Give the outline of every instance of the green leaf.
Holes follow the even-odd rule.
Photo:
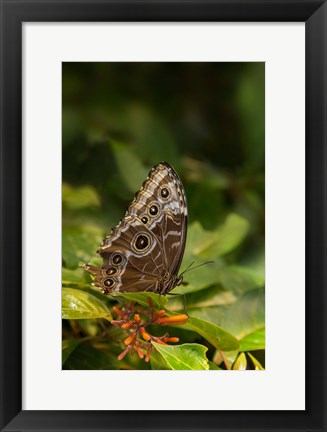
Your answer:
[[[104,318],[110,321],[112,319],[111,314],[109,309],[104,302],[101,302],[98,298],[87,292],[78,289],[68,288],[63,288],[62,293],[62,319],[83,319],[100,318]]]
[[[202,290],[211,286],[218,283],[220,279],[220,273],[222,266],[222,262],[218,259],[214,262],[212,262],[195,269],[194,270],[186,273],[184,277],[184,282],[173,290],[173,294],[186,294]],[[198,257],[190,260],[188,265],[193,261],[195,262],[195,265],[201,264],[204,260],[199,261]],[[182,267],[186,269],[186,265]]]
[[[208,231],[204,230],[199,222],[196,222],[189,226],[184,262],[190,260],[195,256],[205,259],[216,260],[217,258],[225,255],[232,251],[239,246],[247,234],[249,229],[249,224],[247,220],[236,214],[230,214],[226,219],[224,224],[220,227],[213,231]]]
[[[78,267],[79,263],[79,259],[76,253],[76,250],[74,246],[73,239],[63,234],[62,239],[62,256],[64,263],[65,266],[71,269],[74,269]]]
[[[258,360],[252,355],[250,354],[252,353],[247,353],[251,359],[255,368],[255,370],[264,370],[264,368]]]
[[[244,293],[253,289],[260,288],[264,286],[264,278],[253,271],[247,268],[239,266],[234,265],[232,266],[227,266],[222,268],[220,272],[220,281],[222,285],[226,290],[230,290],[238,294]]]
[[[77,284],[82,282],[83,281],[84,273],[85,273],[81,268],[71,269],[66,268],[62,268],[62,284],[65,285]]]
[[[235,335],[238,339],[242,339],[251,333],[264,327],[265,323],[265,295],[264,288],[259,288],[248,292],[243,295],[233,304],[226,308],[221,324],[223,328]]]
[[[151,368],[153,370],[169,370],[171,369],[167,364],[164,358],[159,352],[154,349],[152,349],[150,360]]]
[[[168,302],[167,298],[161,295],[155,293],[149,292],[138,292],[136,293],[121,293],[120,292],[118,296],[112,296],[117,298],[121,298],[128,301],[134,301],[141,305],[145,306],[149,306],[148,299],[151,299],[154,307],[157,309],[162,309],[166,307]]]
[[[95,256],[95,252],[97,248],[101,243],[103,236],[102,230],[98,226],[90,224],[83,224],[85,225],[74,227],[66,227],[63,229],[62,244],[62,255],[65,267],[72,269],[77,268],[80,264],[88,262]]]
[[[187,304],[191,307],[199,307],[222,306],[226,306],[230,305],[234,303],[236,299],[236,297],[233,292],[225,290],[220,285],[216,285],[204,290],[192,294],[187,297]]]
[[[187,310],[195,308],[207,308],[213,306],[217,306],[228,305],[234,303],[237,297],[230,291],[225,291],[222,287],[218,285],[214,285],[209,288],[204,289],[187,295],[185,301]],[[169,307],[173,307],[173,309],[179,310],[183,308],[184,304],[182,295],[178,296],[169,297]],[[175,293],[175,290],[172,292]]]
[[[218,305],[219,306],[213,306],[197,307],[187,308],[187,310],[190,316],[206,321],[207,321],[220,327],[223,320],[224,314],[226,313],[227,307]]]
[[[186,344],[175,346],[163,345],[153,342],[151,342],[164,359],[169,368],[173,370],[208,370],[209,366],[208,361],[205,354],[208,349],[202,345],[196,344]]]
[[[67,208],[74,210],[80,210],[85,208],[100,207],[100,199],[95,189],[90,186],[77,187],[73,187],[67,183],[63,183],[62,188],[62,199],[63,205],[67,206]]]
[[[241,339],[240,344],[240,351],[251,351],[265,349],[265,329],[264,327],[262,328],[257,330],[247,335],[243,338]]]
[[[219,365],[221,364],[225,364],[226,369],[230,370],[237,357],[239,353],[239,350],[231,351],[225,351],[223,352],[218,350],[214,353],[213,360],[214,362]]]
[[[223,226],[211,234],[211,238],[210,243],[205,245],[197,251],[199,256],[205,259],[212,259],[213,257],[217,257],[225,255],[229,253],[239,246],[246,236],[248,232],[249,228],[249,224],[247,220],[236,214],[231,214],[227,217]]]
[[[209,369],[212,370],[221,370],[221,368],[216,365],[216,364],[211,361],[208,361],[209,365]]]
[[[79,344],[82,340],[74,339],[67,339],[62,341],[62,365],[63,365],[71,354]]]
[[[230,351],[238,349],[239,345],[239,341],[237,339],[222,328],[216,325],[204,320],[197,318],[193,317],[189,317],[188,322],[181,327],[197,332],[199,334],[212,344],[213,346],[222,351]]]
[[[213,235],[211,231],[207,231],[201,226],[200,222],[194,222],[188,227],[186,247],[185,249],[184,262],[186,262],[186,266],[189,264],[188,261],[192,262],[193,258],[199,255],[202,251],[211,246],[212,242],[212,235]]]
[[[236,360],[233,366],[233,370],[246,370],[247,366],[247,362],[246,357],[244,353],[241,353]]]

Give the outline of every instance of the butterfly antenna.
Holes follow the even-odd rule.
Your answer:
[[[195,263],[193,262],[179,275],[181,276],[187,272],[191,270],[193,270],[207,264],[214,263],[214,261],[209,261],[202,263],[191,268],[191,266]]]
[[[187,271],[191,268],[190,267],[195,263],[194,261],[179,275],[181,276]]]

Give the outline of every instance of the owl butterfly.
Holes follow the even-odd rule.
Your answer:
[[[94,276],[93,286],[99,287],[104,294],[115,294],[123,292],[138,292],[149,291],[165,295],[182,283],[183,277],[178,275],[184,252],[187,232],[187,206],[185,193],[182,183],[174,169],[166,162],[162,162],[151,169],[147,178],[129,206],[124,217],[105,239],[97,252],[103,259],[103,263],[101,267],[86,265],[82,267]]]

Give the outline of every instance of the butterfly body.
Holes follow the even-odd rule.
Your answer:
[[[187,228],[187,206],[185,193],[182,183],[174,169],[166,162],[161,162],[150,171],[148,176],[127,210],[125,216],[104,240],[102,245],[97,252],[104,259],[101,267],[86,265],[82,267],[94,276],[94,286],[99,287],[104,294],[117,294],[121,292],[134,292],[149,291],[162,294],[166,294],[182,282],[182,276],[177,276],[182,260],[185,247]]]

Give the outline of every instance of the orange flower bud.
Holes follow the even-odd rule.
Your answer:
[[[145,339],[146,341],[150,341],[151,340],[151,336],[142,326],[139,330],[140,333],[144,340]]]
[[[124,322],[124,320],[111,320],[111,324],[114,325],[116,325],[121,326]]]
[[[159,340],[156,341],[156,343],[164,345],[167,345],[167,343],[166,343],[159,339]]]
[[[127,329],[133,326],[134,324],[134,322],[132,321],[130,321],[121,325],[121,328],[126,329]]]
[[[145,359],[145,362],[149,362],[151,354],[152,349],[152,345],[150,345],[147,352]]]
[[[152,337],[155,342],[159,344],[166,345],[168,345],[159,338],[152,336],[154,337]]]
[[[140,359],[144,358],[144,354],[140,347],[139,343],[137,341],[134,346],[134,348],[137,352],[139,356]]]
[[[165,342],[171,342],[175,343],[179,342],[179,338],[177,337],[164,337],[163,340]]]
[[[140,324],[141,323],[141,319],[139,314],[135,314],[134,317],[135,322],[138,324]]]
[[[123,312],[115,306],[113,306],[113,308],[114,312],[115,312],[122,317],[124,316]]]
[[[117,358],[118,360],[122,360],[130,350],[131,348],[131,346],[128,346]]]
[[[158,312],[153,315],[153,319],[156,319],[165,315],[165,310],[159,310]]]
[[[188,320],[188,316],[184,314],[182,314],[180,315],[170,316],[157,319],[154,323],[157,324],[163,325],[180,324],[184,324]]]
[[[131,344],[136,337],[137,334],[136,333],[132,333],[129,337],[124,340],[124,344],[127,345]]]

